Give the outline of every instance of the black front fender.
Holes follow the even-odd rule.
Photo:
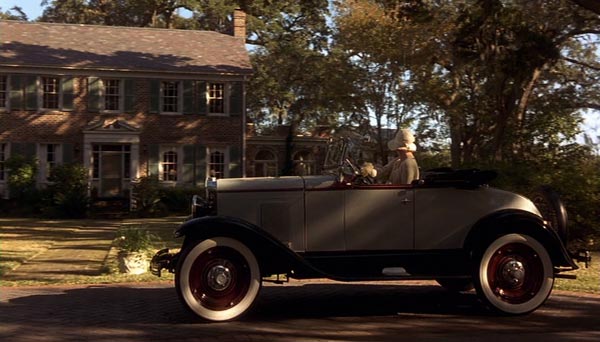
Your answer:
[[[268,276],[272,274],[288,274],[293,277],[302,278],[307,278],[321,275],[320,272],[313,267],[297,254],[263,229],[253,224],[235,217],[215,216],[206,216],[185,221],[175,232],[176,237],[185,237],[183,249],[191,241],[197,241],[219,236],[233,238],[240,241],[250,248],[255,255],[261,268],[261,272],[263,276]]]

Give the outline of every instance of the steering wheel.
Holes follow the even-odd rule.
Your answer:
[[[360,169],[355,165],[351,162],[349,158],[346,158],[344,161],[345,164],[351,168],[354,175],[360,175]]]

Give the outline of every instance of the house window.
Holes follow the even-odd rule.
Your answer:
[[[208,95],[209,113],[225,113],[224,102],[225,104],[225,85],[222,83],[209,83]]]
[[[120,110],[121,94],[121,84],[120,80],[116,79],[103,79],[104,91],[104,110],[109,111],[116,111]]]
[[[209,166],[209,177],[222,178],[226,177],[225,166],[226,165],[225,156],[226,156],[225,151],[221,150],[213,150],[210,154],[210,158],[208,168]]]
[[[162,181],[171,181],[176,182],[178,178],[177,175],[177,171],[178,159],[177,152],[173,151],[168,151],[163,153],[162,172]]]
[[[59,107],[60,83],[60,79],[56,77],[41,77],[42,95],[42,108],[47,109],[58,109]]]
[[[7,151],[8,147],[6,143],[0,143],[0,182],[2,182],[6,180],[6,168],[5,164],[7,157]]]
[[[7,107],[8,91],[8,77],[5,75],[0,75],[0,108],[5,108]]]
[[[315,174],[315,161],[313,156],[310,152],[306,151],[302,151],[295,154],[293,159],[294,163],[294,173],[297,175],[310,175]]]
[[[257,177],[273,177],[277,176],[277,161],[273,152],[266,150],[260,150],[256,155],[255,159],[254,176]]]
[[[163,81],[162,84],[161,98],[162,104],[162,113],[179,113],[180,91],[180,82],[174,81]]]
[[[39,159],[40,167],[40,176],[42,181],[47,181],[50,175],[52,170],[56,165],[61,163],[62,159],[60,145],[58,144],[41,144],[40,147]]]

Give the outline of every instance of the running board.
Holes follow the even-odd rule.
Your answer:
[[[405,277],[409,277],[412,275],[411,274],[407,272],[405,268],[401,267],[387,267],[389,268],[384,268],[381,273],[385,276],[394,276]]]

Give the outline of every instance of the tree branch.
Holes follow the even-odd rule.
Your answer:
[[[597,0],[570,0],[580,6],[593,12],[597,14],[600,14],[600,2]]]
[[[583,62],[567,57],[563,57],[563,59],[573,64],[579,65],[596,71],[600,71],[600,65],[598,66]]]

